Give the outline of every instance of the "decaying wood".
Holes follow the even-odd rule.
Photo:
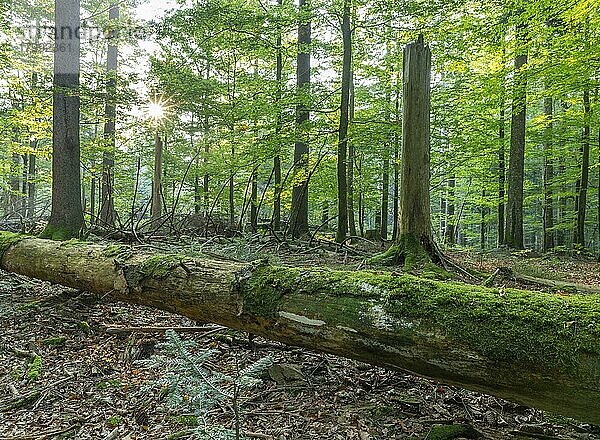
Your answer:
[[[102,246],[76,242],[61,243],[0,233],[0,246],[3,250],[0,266],[4,270],[103,295],[131,303],[149,306],[183,315],[200,322],[210,322],[245,331],[287,344],[304,347],[359,360],[393,370],[405,371],[589,422],[600,423],[600,300],[594,295],[558,295],[510,290],[487,289],[477,286],[429,281],[407,276],[361,272],[343,272],[324,269],[272,267],[265,263],[248,264],[197,257],[149,254],[122,246]]]

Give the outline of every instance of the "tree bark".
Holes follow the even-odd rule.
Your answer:
[[[457,219],[456,214],[456,200],[455,193],[456,179],[453,173],[449,178],[447,184],[446,216],[446,226],[444,240],[445,244],[450,247],[456,245],[456,223]]]
[[[309,154],[308,135],[308,124],[310,116],[308,101],[310,93],[311,59],[311,9],[310,0],[299,0],[300,21],[298,28],[297,80],[297,87],[299,103],[296,107],[296,120],[297,138],[294,151],[294,168],[296,176],[292,193],[292,201],[289,230],[293,237],[298,237],[308,232],[309,228],[308,221],[308,189],[309,181],[308,158]]]
[[[163,148],[163,143],[158,128],[155,134],[154,165],[154,170],[152,186],[152,203],[151,210],[152,226],[155,230],[161,226],[162,206],[162,176]]]
[[[50,220],[41,236],[58,240],[66,240],[79,235],[84,226],[81,192],[80,151],[79,127],[80,115],[79,81],[80,75],[80,7],[79,0],[55,0],[55,22],[56,32],[54,58],[53,125],[52,176],[52,206]]]
[[[37,157],[35,153],[31,153],[29,156],[28,183],[27,181],[28,189],[27,193],[28,195],[28,200],[27,217],[30,219],[35,219],[36,215],[36,211],[35,207],[36,201],[36,159]],[[31,142],[31,148],[34,152],[37,148],[37,141],[35,140]]]
[[[347,196],[348,194],[347,204],[349,232],[352,237],[356,237],[357,235],[356,218],[354,206],[354,187],[355,183],[354,172],[356,156],[356,151],[354,143],[350,138],[348,146],[348,154],[347,171],[348,179]],[[354,77],[353,70],[351,67],[350,78],[349,116],[349,125],[352,126],[354,120],[355,108],[354,83]]]
[[[117,32],[114,28],[109,31],[109,41],[107,53],[107,61],[106,68],[107,76],[104,135],[105,141],[105,148],[103,152],[103,161],[101,195],[101,207],[99,219],[102,226],[110,228],[114,227],[116,218],[114,203],[114,161],[116,145],[116,106],[118,55],[117,36]],[[116,3],[111,3],[109,11],[109,26],[116,26],[119,19],[119,5]]]
[[[515,59],[515,68],[513,92],[510,155],[508,177],[508,199],[506,216],[505,243],[509,248],[518,249],[524,249],[523,224],[523,199],[525,146],[526,120],[527,77],[525,72],[528,57],[526,48],[527,40],[525,23],[520,22],[516,27],[516,33],[517,55]]]
[[[498,223],[497,227],[498,231],[498,247],[503,246],[505,242],[505,213],[506,181],[505,141],[505,121],[504,98],[500,109],[499,134],[498,167],[499,168],[498,177]]]
[[[589,179],[590,136],[590,95],[589,88],[585,89],[583,94],[584,116],[584,123],[582,139],[581,158],[581,171],[578,188],[577,207],[577,224],[574,245],[581,249],[585,248],[585,223],[587,207],[587,194]]]
[[[553,154],[553,97],[546,97],[544,101],[544,113],[547,119],[547,124],[544,135],[544,156],[543,179],[544,192],[543,215],[543,251],[547,252],[554,249],[555,235],[553,230],[554,224],[554,209],[552,183],[554,171]]]
[[[498,290],[455,283],[428,281],[409,276],[363,272],[344,272],[313,268],[287,268],[172,255],[145,254],[126,246],[103,246],[81,243],[67,245],[3,232],[0,236],[1,269],[110,297],[114,299],[177,313],[199,321],[212,322],[286,343],[356,359],[393,370],[405,371],[592,423],[600,423],[600,329],[597,325],[600,305],[592,295],[557,295],[508,289],[498,296]]]
[[[277,84],[276,97],[277,114],[276,119],[276,125],[277,151],[274,160],[274,193],[273,216],[273,229],[278,232],[281,228],[281,201],[282,183],[281,160],[281,133],[283,124],[282,117],[282,107],[283,71],[282,36],[281,28],[279,30],[276,42],[277,49],[276,60],[276,80]],[[283,0],[278,0],[278,5],[281,10]]]
[[[338,191],[338,215],[336,237],[336,243],[342,243],[347,239],[348,225],[347,158],[348,142],[349,108],[352,58],[352,39],[350,11],[350,0],[344,0],[342,26],[341,25],[343,44],[343,60],[341,90],[340,119],[338,135],[337,179]]]
[[[430,212],[430,110],[431,52],[420,34],[417,41],[406,46],[404,51],[403,106],[403,127],[401,189],[399,204],[398,239],[387,252],[372,259],[373,263],[394,264],[402,264],[405,270],[410,270],[417,266],[422,266],[430,262],[441,264],[441,256],[433,239]]]

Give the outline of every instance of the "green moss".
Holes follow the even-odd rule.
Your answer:
[[[27,376],[30,381],[35,381],[40,377],[42,368],[42,358],[38,355],[36,355],[29,365],[28,368],[27,372]]]
[[[117,415],[116,415],[109,417],[106,422],[107,425],[114,428],[115,427],[120,425],[122,421],[122,417]]]
[[[108,389],[111,388],[120,388],[122,385],[121,381],[117,379],[110,379],[112,380],[101,381],[96,383],[95,385],[97,389],[102,390]]]
[[[430,431],[425,438],[427,440],[449,440],[459,438],[475,439],[484,437],[483,435],[472,427],[468,425],[455,424],[453,425],[433,425]]]
[[[133,251],[131,247],[126,245],[109,245],[103,250],[102,255],[109,258],[114,258],[120,260],[127,260],[133,255]]]
[[[179,425],[191,427],[197,427],[199,423],[198,424],[198,419],[196,416],[190,415],[182,415],[178,416],[173,416],[169,418],[170,420]]]
[[[15,309],[18,311],[22,311],[35,310],[39,309],[43,301],[39,300],[35,300],[22,304],[21,304]]]
[[[53,347],[62,346],[66,343],[67,339],[67,337],[63,336],[59,337],[54,337],[46,339],[42,341],[43,345],[47,346],[48,347]]]
[[[10,247],[19,242],[29,237],[23,234],[19,234],[8,232],[0,232],[0,258]]]
[[[392,246],[385,252],[371,258],[368,262],[373,265],[388,266],[402,266],[404,271],[407,272],[424,270],[427,275],[437,278],[441,276],[445,278],[450,277],[449,273],[440,268],[433,269],[435,265],[432,259],[432,256],[423,244],[419,236],[412,234],[405,234],[399,238],[398,242]]]
[[[52,240],[57,241],[67,241],[76,238],[80,238],[80,228],[70,228],[54,225],[52,223],[48,223],[48,224],[44,230],[39,236],[39,238]]]
[[[85,321],[82,321],[78,323],[78,327],[86,334],[89,334],[91,330],[89,323]]]
[[[384,319],[396,338],[412,332],[406,325],[407,321],[428,330],[435,329],[447,342],[467,347],[498,362],[505,361],[528,363],[543,363],[554,369],[576,366],[585,359],[597,359],[600,355],[600,297],[593,295],[578,295],[566,296],[506,289],[505,291],[453,282],[427,280],[410,275],[380,274],[369,272],[345,272],[322,269],[258,267],[241,287],[244,311],[257,316],[273,317],[278,315],[281,303],[289,310],[301,310],[304,317],[325,321],[329,324],[357,328],[371,325],[378,319]],[[378,316],[373,316],[373,307],[381,310]]]
[[[163,278],[172,272],[172,270],[179,266],[188,258],[181,255],[156,255],[147,259],[141,263],[138,269],[143,278],[150,277]]]
[[[179,431],[175,433],[171,434],[167,436],[167,440],[176,440],[184,437],[188,437],[190,435],[190,431],[188,430],[182,430],[184,431]]]

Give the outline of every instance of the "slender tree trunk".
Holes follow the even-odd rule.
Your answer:
[[[329,227],[330,219],[330,209],[329,202],[328,200],[324,200],[322,204],[322,211],[321,222],[323,226],[322,226],[321,230],[323,231],[327,231],[331,228]]]
[[[390,142],[391,138],[387,135],[383,150],[382,190],[381,201],[381,223],[379,228],[381,237],[384,241],[388,239],[389,205],[390,172]],[[388,63],[386,69],[386,81],[385,85],[386,105],[386,112],[385,116],[388,130],[391,124],[391,114],[390,110],[391,100],[391,85],[389,77],[392,69]],[[389,43],[386,46],[386,55],[389,57],[390,52]]]
[[[543,179],[544,193],[543,216],[543,252],[553,250],[555,241],[553,229],[554,225],[554,212],[552,183],[554,171],[553,158],[553,97],[546,97],[544,101],[544,112],[547,119],[547,125],[544,136],[544,158]]]
[[[28,202],[27,217],[30,219],[35,219],[36,215],[36,211],[35,207],[36,201],[36,156],[33,152],[29,156],[28,184]],[[31,143],[32,152],[37,149],[37,141],[33,140]]]
[[[206,170],[203,179],[204,214],[208,218],[210,209],[209,194],[209,187],[210,177],[208,173],[208,169],[210,150],[210,142],[209,138],[210,132],[210,120],[208,102],[208,95],[205,93],[204,100],[204,112],[203,125],[205,138],[204,143],[204,158],[203,162]],[[206,69],[206,81],[210,81],[210,71],[211,69],[210,64],[207,60]]]
[[[23,154],[22,157],[23,164],[21,186],[21,218],[23,219],[27,218],[27,209],[28,181],[29,163],[28,165],[29,154]]]
[[[498,163],[499,172],[498,173],[498,223],[497,227],[498,233],[498,247],[504,245],[505,241],[505,213],[506,181],[505,143],[505,117],[504,102],[502,102],[502,106],[500,110],[500,117]]]
[[[229,216],[229,223],[232,229],[235,225],[235,174],[232,168],[229,180],[229,204],[228,208]],[[235,148],[232,142],[231,153],[231,159],[233,164],[235,156]]]
[[[510,154],[508,177],[508,198],[505,237],[505,244],[509,247],[515,249],[524,249],[523,228],[523,199],[525,144],[526,126],[526,108],[527,86],[526,66],[528,57],[526,48],[527,40],[525,23],[520,23],[516,26],[517,42],[513,93]]]
[[[481,211],[480,234],[480,249],[486,249],[486,230],[487,226],[486,222],[487,208],[485,205],[485,201],[487,194],[484,189],[482,192],[482,202]]]
[[[53,135],[52,174],[52,210],[48,224],[41,236],[58,240],[66,240],[79,235],[84,226],[84,221],[81,198],[79,121],[80,117],[79,81],[80,71],[80,7],[79,0],[55,0],[55,21],[56,31],[54,58]]]
[[[96,225],[97,221],[96,212],[96,193],[97,181],[95,171],[91,171],[90,194],[90,225],[92,226]],[[92,161],[90,165],[90,169],[94,170],[95,166],[95,161]]]
[[[283,72],[282,37],[280,28],[277,37],[276,74],[277,90],[276,95],[277,117],[276,124],[277,152],[274,158],[274,183],[273,228],[276,231],[281,230],[281,194],[282,190],[281,151],[282,111],[282,104]],[[278,0],[279,9],[282,9],[282,0]]]
[[[500,75],[501,87],[499,107],[499,129],[498,134],[499,138],[498,157],[498,200],[497,223],[497,244],[499,248],[505,244],[505,209],[506,187],[506,160],[505,156],[506,144],[506,116],[505,112],[506,106],[506,74],[504,70],[506,63],[506,56],[505,35],[503,34],[501,38],[502,56],[502,69]]]
[[[354,143],[351,139],[348,146],[348,161],[347,165],[348,179],[348,186],[347,190],[348,196],[348,216],[349,232],[351,236],[357,237],[356,218],[354,207],[354,186],[355,182],[354,175],[354,171],[356,156],[356,151]],[[355,107],[354,82],[353,70],[351,67],[350,76],[350,91],[349,114],[349,123],[351,127],[354,121]]]
[[[251,229],[254,234],[257,230],[258,224],[258,174],[255,169],[252,174],[251,190],[250,223]]]
[[[152,202],[151,213],[153,228],[155,229],[160,227],[162,212],[162,179],[163,175],[162,171],[163,153],[163,143],[158,129],[155,133],[154,166],[154,171],[152,193]]]
[[[455,192],[456,180],[454,175],[451,175],[448,180],[447,185],[446,217],[446,223],[445,236],[444,240],[446,245],[450,247],[456,245],[456,201]]]
[[[598,191],[597,198],[598,198],[597,203],[598,201],[597,211],[598,223],[597,228],[598,226],[598,242],[600,245],[600,127],[598,130],[598,153],[599,151],[598,160],[598,188],[597,186]]]
[[[364,197],[362,185],[360,184],[358,194],[358,218],[360,234],[361,238],[365,236],[365,220]],[[359,181],[362,182],[363,180],[363,158],[361,153],[358,159],[358,163],[357,170],[359,177]]]
[[[338,195],[338,216],[336,236],[336,242],[341,243],[345,241],[347,237],[348,225],[348,208],[347,203],[348,199],[347,186],[347,160],[348,138],[349,114],[350,87],[351,81],[352,51],[352,38],[350,18],[350,0],[345,0],[342,24],[343,54],[342,88],[341,93],[340,116],[338,147],[337,173]]]
[[[292,194],[292,205],[289,229],[293,237],[298,237],[308,232],[309,228],[308,221],[308,189],[309,181],[308,158],[309,154],[308,135],[308,124],[310,116],[309,106],[311,66],[311,20],[310,16],[311,12],[310,0],[299,0],[300,21],[298,28],[297,80],[297,86],[299,102],[296,108],[296,118],[297,138],[294,153],[294,167],[296,176]]]
[[[116,145],[116,97],[117,89],[116,85],[118,62],[117,29],[111,29],[109,33],[109,42],[108,46],[106,70],[107,74],[107,83],[106,88],[107,94],[105,110],[105,123],[104,128],[105,148],[103,152],[103,165],[102,176],[100,221],[103,226],[110,228],[114,227],[115,223],[114,194],[114,161]],[[109,13],[109,26],[116,26],[119,19],[119,7],[118,3],[111,3]]]
[[[400,123],[400,93],[399,86],[400,88],[399,73],[396,73],[396,80],[395,111],[395,127],[393,138],[394,136],[393,179],[393,235],[392,239],[394,242],[398,240],[399,205],[400,193],[399,195],[400,185],[400,137],[399,133]]]
[[[581,173],[579,183],[579,190],[577,200],[577,227],[574,245],[580,248],[585,248],[585,223],[587,207],[587,193],[589,181],[589,168],[590,146],[590,95],[589,88],[585,88],[583,95],[584,115],[584,124],[582,140]]]

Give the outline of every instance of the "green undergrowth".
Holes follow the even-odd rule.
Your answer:
[[[276,317],[281,303],[293,304],[309,318],[322,320],[330,324],[349,326],[353,328],[373,326],[375,319],[369,311],[374,307],[380,307],[386,316],[379,313],[378,319],[387,319],[391,330],[401,334],[407,321],[421,323],[425,329],[432,329],[458,344],[463,344],[496,361],[544,362],[556,368],[571,366],[589,356],[600,357],[600,295],[558,295],[509,289],[503,290],[459,283],[427,280],[410,275],[398,276],[388,273],[332,271],[334,270],[270,267],[258,267],[242,287],[244,309],[259,316]]]

